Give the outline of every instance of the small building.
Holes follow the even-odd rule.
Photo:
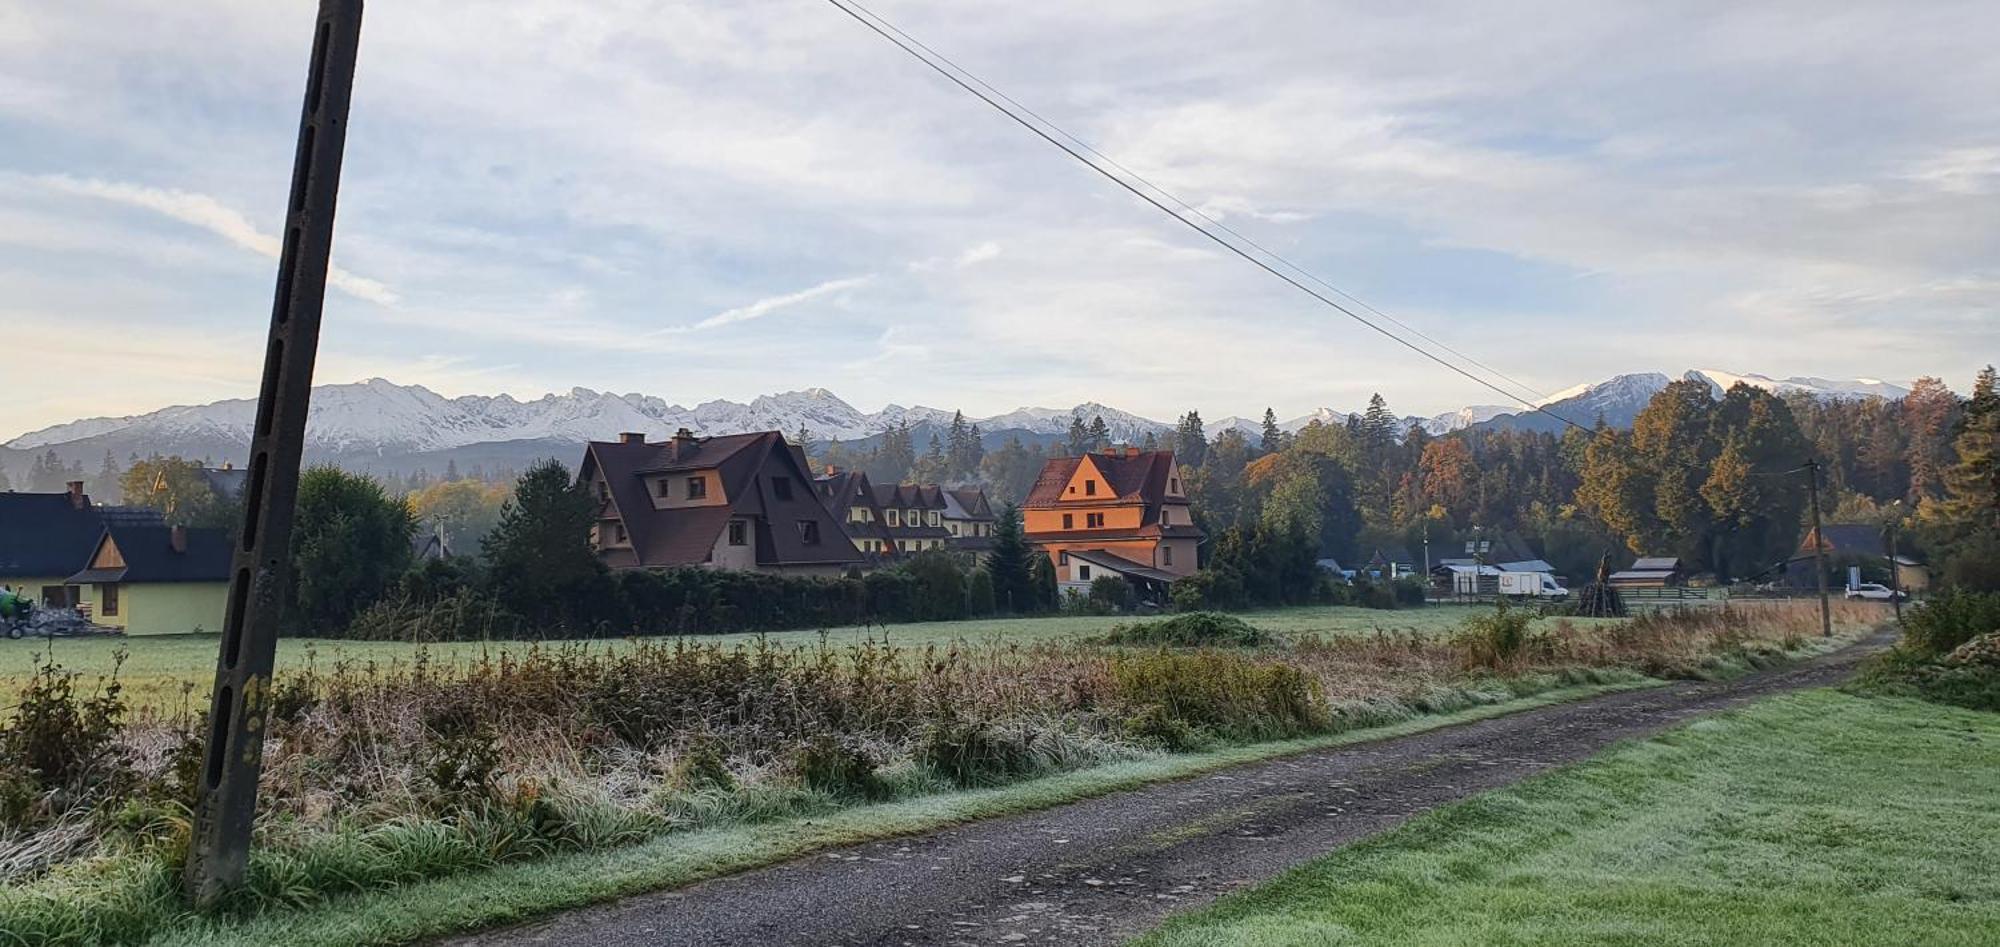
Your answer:
[[[159,526],[116,526],[103,531],[84,569],[66,578],[67,583],[81,590],[82,603],[90,607],[93,623],[121,630],[128,635],[186,634],[221,631],[224,620],[233,547],[228,530]]]
[[[1385,547],[1378,547],[1361,570],[1362,574],[1372,579],[1383,580],[1395,580],[1418,574],[1418,567],[1416,561],[1405,547],[1392,545]]]
[[[1637,559],[1629,569],[1613,573],[1606,579],[1612,587],[1623,590],[1680,587],[1685,585],[1687,576],[1681,561],[1678,557],[1643,557]]]
[[[895,539],[888,530],[886,512],[877,502],[873,485],[865,472],[828,467],[824,474],[815,479],[815,487],[823,503],[839,522],[843,531],[864,557],[877,561],[893,558],[896,552]]]
[[[87,563],[109,523],[136,526],[164,525],[162,515],[154,510],[95,506],[84,490],[83,481],[71,481],[63,493],[0,493],[0,584],[46,607],[64,608],[79,605],[77,588],[69,584],[69,577]]]
[[[1859,566],[1867,573],[1878,574],[1887,581],[1890,563],[1884,527],[1874,524],[1824,524],[1818,531],[1807,529],[1796,551],[1783,565],[1783,582],[1788,587],[1810,590],[1818,585],[1813,570],[1817,551],[1823,551],[1829,572],[1829,583],[1836,587],[1845,586],[1847,567]],[[1895,559],[1897,587],[1912,593],[1926,591],[1929,586],[1928,570],[1919,562],[1900,553]]]
[[[598,512],[591,540],[601,560],[612,569],[657,569],[697,567],[805,575],[836,575],[866,560],[822,501],[804,453],[775,431],[700,438],[683,428],[666,442],[648,443],[643,433],[621,433],[619,441],[588,443],[578,476],[597,500]]]
[[[1129,447],[1047,460],[1023,507],[1024,538],[1053,560],[1059,583],[1083,587],[1107,570],[1154,587],[1194,573],[1198,567],[1198,548],[1204,534],[1195,524],[1172,453]]]

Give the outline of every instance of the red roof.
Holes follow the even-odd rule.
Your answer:
[[[1166,499],[1169,482],[1175,468],[1174,455],[1167,451],[1139,451],[1135,449],[1085,455],[1106,480],[1111,496],[1097,498],[1102,502],[1128,502],[1159,503]],[[1054,508],[1063,504],[1064,491],[1085,458],[1066,458],[1048,460],[1023,506],[1030,508]]]

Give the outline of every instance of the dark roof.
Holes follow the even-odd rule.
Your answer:
[[[203,468],[198,472],[210,489],[218,496],[224,499],[233,499],[241,495],[247,482],[247,468],[224,467],[226,468]]]
[[[125,564],[122,568],[86,569],[71,576],[67,581],[77,584],[108,582],[131,583],[215,582],[228,581],[233,551],[229,531],[220,529],[185,529],[185,551],[175,551],[172,541],[174,528],[163,526],[121,527],[104,532],[88,558],[93,559],[103,543],[113,543]]]
[[[1137,562],[1103,549],[1066,551],[1069,557],[1128,575],[1171,584],[1181,577],[1156,568],[1148,564]]]
[[[1368,565],[1389,565],[1393,564],[1412,565],[1416,562],[1405,547],[1397,545],[1392,545],[1384,547],[1378,547],[1369,561]]]
[[[1676,557],[1644,557],[1636,559],[1629,572],[1678,572],[1681,568],[1681,560]]]
[[[1174,454],[1166,451],[1141,451],[1135,449],[1085,455],[1107,481],[1111,496],[1096,498],[1101,501],[1116,501],[1156,503],[1163,500],[1174,468]],[[1025,508],[1054,508],[1062,503],[1065,488],[1085,458],[1065,458],[1048,459],[1029,494]]]
[[[975,520],[997,520],[990,502],[983,489],[977,487],[953,488],[946,491],[949,497],[965,514],[965,518]]]
[[[820,499],[818,487],[800,452],[792,448],[777,431],[671,440],[659,443],[591,442],[587,447],[580,475],[587,478],[593,470],[601,470],[612,492],[606,512],[624,524],[632,548],[608,550],[604,560],[611,566],[667,567],[705,563],[731,518],[754,518],[757,522],[757,560],[764,565],[860,562],[862,557]],[[715,469],[728,504],[655,510],[648,492],[647,475]],[[793,523],[806,520],[818,522],[819,543],[807,544]],[[791,479],[790,499],[778,499],[771,481],[781,477]]]
[[[1885,557],[1887,553],[1883,527],[1871,524],[1824,524],[1818,533],[1823,538],[1826,553],[1834,555],[1851,555],[1873,557]],[[1800,542],[1797,555],[1808,557],[1815,553],[1813,531],[1809,529]]]
[[[0,577],[45,577],[70,575],[87,564],[105,527],[100,509],[91,506],[86,495],[76,498],[67,493],[5,493],[0,493]]]

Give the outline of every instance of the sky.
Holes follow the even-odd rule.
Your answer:
[[[867,411],[891,402],[990,413],[1095,400],[1154,417],[1356,410],[1377,390],[1405,414],[1504,400],[1397,346],[1202,240],[939,78],[822,0],[397,0],[370,5],[363,30],[317,380],[385,378],[453,394],[631,390],[686,404],[821,386]],[[1105,153],[1354,296],[1542,393],[1624,372],[1702,369],[1896,381],[1937,374],[1961,390],[2000,347],[2000,5],[1978,2],[1369,2],[1220,0],[878,0],[873,9]],[[255,395],[314,10],[300,0],[0,0],[0,439],[65,420]]]

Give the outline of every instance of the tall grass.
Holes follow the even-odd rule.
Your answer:
[[[226,910],[267,911],[572,851],[599,850],[689,828],[791,817],[859,803],[1007,782],[1114,761],[1222,744],[1328,733],[1507,699],[1566,684],[1650,675],[1697,676],[1798,644],[1818,619],[1775,608],[1645,617],[1615,626],[1541,622],[1499,657],[1471,656],[1463,640],[1406,632],[1292,639],[1259,647],[1114,648],[1075,643],[900,648],[872,640],[844,647],[631,642],[614,649],[560,643],[452,662],[308,664],[274,683],[251,881]],[[189,714],[126,713],[113,682],[81,691],[77,678],[51,667],[0,733],[0,803],[0,851],[0,883],[0,928],[25,944],[136,943],[180,915],[173,873],[187,846],[187,803],[201,724]],[[50,746],[97,738],[89,767],[51,766]]]

